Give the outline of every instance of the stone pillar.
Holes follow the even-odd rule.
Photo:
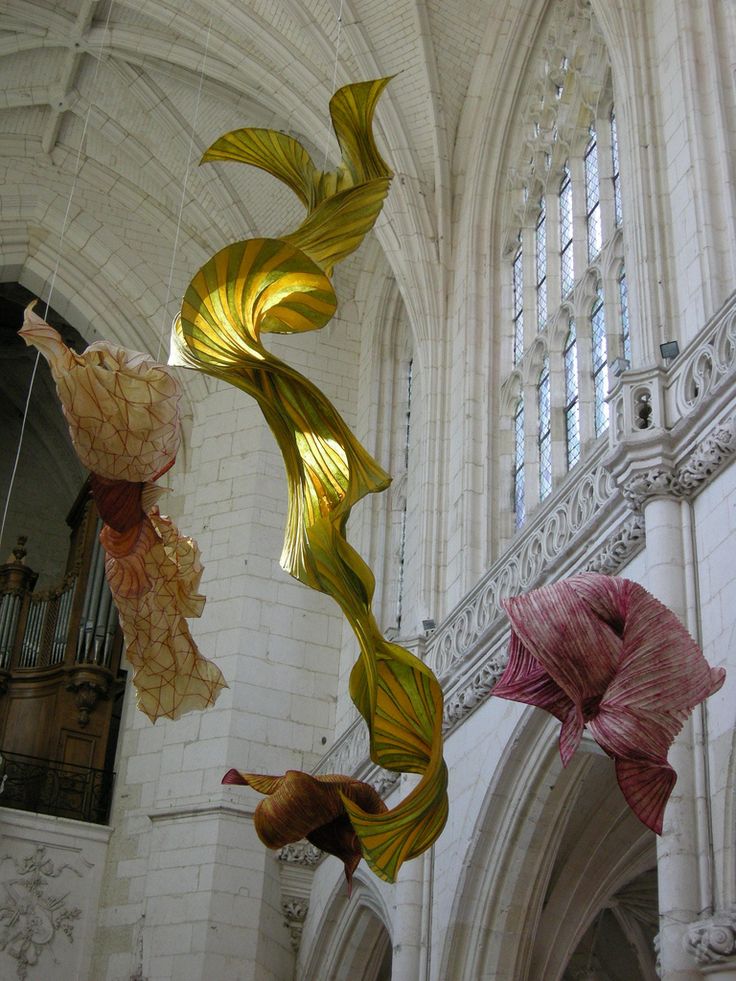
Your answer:
[[[668,758],[679,776],[665,811],[663,833],[657,841],[660,929],[660,961],[662,981],[696,981],[700,976],[682,945],[683,926],[699,914],[702,908],[699,884],[699,841],[696,816],[692,724],[689,719],[672,746]],[[647,543],[648,589],[685,622],[686,615],[685,554],[684,556],[680,501],[670,498],[653,497],[644,503]]]
[[[429,913],[428,893],[430,884],[427,865],[429,852],[404,864],[400,870],[396,886],[396,911],[394,923],[393,944],[392,977],[406,981],[427,981],[427,946],[431,941],[429,934],[427,920]],[[405,774],[402,778],[403,797],[416,784],[417,778]]]

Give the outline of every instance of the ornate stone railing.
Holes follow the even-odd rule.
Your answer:
[[[507,625],[501,600],[577,569],[616,574],[645,544],[645,527],[641,507],[649,496],[661,494],[692,498],[736,455],[736,293],[669,368],[658,367],[624,372],[612,393],[608,444],[600,443],[588,459],[539,510],[498,561],[417,650],[439,677],[445,694],[444,729],[449,734],[487,696],[506,664]],[[315,771],[352,774],[375,783],[385,793],[396,785],[396,775],[371,766],[366,728],[359,718],[340,736],[318,765]]]

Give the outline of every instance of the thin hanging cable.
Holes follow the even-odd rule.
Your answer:
[[[342,28],[343,0],[340,0],[337,23],[338,28],[335,49],[335,54],[332,79],[332,83],[330,91],[330,97],[334,94],[335,90]],[[330,135],[330,128],[328,124],[326,132],[323,158],[322,171],[326,172],[328,150]]]
[[[81,157],[84,147],[92,106],[91,99],[86,113],[75,163],[73,178],[64,215],[55,265],[51,279],[43,319],[47,319],[56,280],[60,264],[70,211],[76,188],[81,167]],[[0,543],[2,541],[22,448],[32,392],[40,357],[40,351],[37,351],[32,372],[25,404],[17,448],[3,511],[2,522],[0,522]],[[103,31],[102,50],[109,39],[109,26],[114,0],[111,0],[108,10]],[[96,92],[96,82],[102,57],[98,55],[95,59],[95,68],[91,85],[91,93]]]
[[[212,25],[212,14],[211,12],[208,26],[202,62],[191,131],[187,162],[183,182],[170,268],[158,345],[156,360],[160,362],[165,333],[167,329],[167,312],[171,296],[174,271],[187,188],[199,111]]]

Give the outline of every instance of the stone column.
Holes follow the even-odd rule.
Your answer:
[[[699,860],[700,841],[697,828],[692,726],[689,719],[671,748],[668,758],[677,773],[677,781],[665,811],[663,833],[657,840],[660,927],[660,964],[662,981],[698,981],[699,975],[682,943],[684,925],[698,915],[703,907],[700,893]],[[672,498],[652,497],[644,503],[647,543],[648,589],[685,622],[686,615],[685,555],[684,555],[680,501]]]
[[[425,854],[405,863],[400,870],[396,886],[396,916],[394,922],[392,976],[403,981],[427,981],[427,949],[431,941],[428,919],[431,907],[430,894],[431,889],[430,870],[428,866],[430,853]],[[401,782],[404,797],[416,783],[417,778],[405,774]]]

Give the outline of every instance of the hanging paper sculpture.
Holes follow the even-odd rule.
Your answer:
[[[585,725],[602,749],[614,759],[617,779],[625,798],[640,821],[661,835],[664,809],[677,777],[667,762],[667,751],[693,708],[720,688],[725,678],[724,668],[711,668],[679,619],[641,586],[629,580],[592,573],[583,573],[503,602],[512,625],[507,668],[493,689],[493,695],[541,707],[561,720],[560,753],[565,767],[579,744]]]
[[[218,668],[199,654],[184,618],[200,616],[206,598],[197,593],[202,571],[197,545],[192,539],[182,537],[173,523],[159,512],[156,502],[162,491],[154,482],[173,465],[180,441],[179,386],[170,369],[145,355],[97,341],[79,356],[64,344],[59,334],[33,311],[34,303],[27,307],[21,335],[28,344],[37,347],[49,363],[76,452],[90,472],[93,497],[104,524],[100,538],[106,554],[105,572],[120,619],[140,709],[153,721],[160,717],[177,718],[183,713],[213,704],[225,682]]]
[[[427,849],[442,831],[447,815],[447,771],[442,755],[442,692],[433,672],[405,649],[385,640],[370,610],[375,578],[345,538],[345,526],[352,506],[368,493],[384,490],[390,479],[353,436],[343,419],[321,391],[295,370],[269,353],[260,340],[262,332],[294,333],[321,328],[332,318],[337,302],[329,277],[334,265],[355,250],[376,221],[389,187],[391,172],[379,153],[371,133],[374,109],[388,78],[340,88],[330,102],[331,119],[343,156],[337,172],[321,173],[299,142],[281,132],[248,128],[226,134],[205,153],[202,161],[235,160],[264,169],[288,185],[307,207],[307,216],[297,230],[279,239],[252,239],[224,247],[201,268],[189,285],[174,329],[172,362],[191,366],[239,387],[257,400],[283,454],[288,480],[288,517],[281,564],[296,579],[335,598],[359,639],[361,654],[350,676],[350,694],[369,727],[371,759],[387,769],[423,774],[416,788],[394,809],[385,813],[371,813],[345,793],[342,801],[369,864],[379,876],[393,882],[401,863]]]
[[[343,861],[349,893],[353,874],[362,856],[360,844],[346,811],[344,802],[348,800],[357,805],[366,813],[381,814],[388,810],[380,795],[369,784],[345,776],[333,775],[313,776],[300,771],[289,770],[284,776],[270,776],[246,773],[231,768],[221,783],[249,785],[258,792],[269,796],[257,806],[254,817],[254,826],[262,842],[270,848],[277,849],[306,837],[315,846]]]

